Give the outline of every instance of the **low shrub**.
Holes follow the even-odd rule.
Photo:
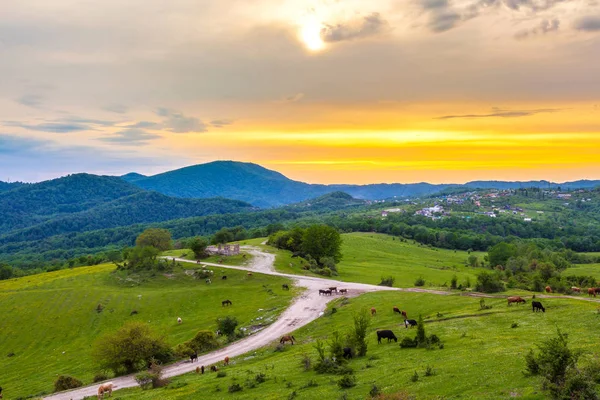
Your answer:
[[[408,337],[405,337],[400,343],[400,347],[403,348],[413,348],[417,347],[418,343],[415,340]]]
[[[227,373],[224,371],[218,371],[216,375],[217,378],[222,378],[227,376]]]
[[[431,376],[435,375],[435,373],[434,369],[430,366],[428,365],[426,368],[424,375],[427,376]]]
[[[93,381],[95,383],[104,381],[108,379],[108,377],[106,374],[102,373],[99,373],[94,376]]]
[[[377,285],[382,286],[393,287],[394,281],[395,283],[395,278],[391,276],[387,276],[389,277],[381,277],[381,282]]]
[[[60,375],[57,379],[54,384],[54,391],[56,392],[64,390],[72,389],[77,388],[83,386],[83,383],[79,380],[73,377],[66,375]]]
[[[317,387],[318,385],[319,384],[315,381],[311,379],[306,384],[301,387],[302,389],[306,388]]]
[[[242,386],[239,384],[235,383],[230,386],[229,385],[228,392],[231,393],[238,392],[243,390]]]
[[[342,389],[350,388],[356,386],[356,377],[350,374],[345,374],[337,383],[339,388]]]
[[[301,364],[304,369],[304,371],[308,371],[311,369],[312,365],[312,360],[308,354],[304,354],[302,355]]]
[[[411,381],[413,382],[417,382],[419,380],[419,376],[416,370],[413,375],[411,377]]]
[[[263,373],[258,373],[255,377],[255,381],[258,383],[262,383],[266,381],[267,378],[265,374]]]
[[[423,286],[424,286],[426,282],[423,277],[420,277],[415,280],[414,285],[418,287]]]
[[[373,384],[370,391],[369,392],[370,397],[374,398],[375,397],[379,396],[381,393],[380,389],[378,388],[376,384]]]

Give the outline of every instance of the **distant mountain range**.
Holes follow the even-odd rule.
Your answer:
[[[417,197],[431,195],[450,188],[512,189],[527,187],[554,188],[559,186],[563,189],[588,188],[600,186],[600,180],[592,181],[585,180],[563,183],[554,183],[546,181],[513,182],[497,181],[475,181],[464,184],[435,184],[423,183],[403,184],[333,185],[312,184],[291,180],[278,172],[270,170],[256,164],[230,161],[218,161],[187,167],[148,177],[135,173],[124,175],[123,179],[143,189],[156,191],[169,196],[188,198],[207,198],[216,196],[244,201],[262,208],[276,207],[305,201],[335,191],[341,191],[359,199],[380,199]]]

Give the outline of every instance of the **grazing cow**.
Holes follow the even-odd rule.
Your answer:
[[[329,287],[328,289],[333,292],[337,292],[336,293],[338,292],[337,287]]]
[[[330,296],[332,295],[332,290],[328,289],[326,290],[324,290],[324,294]]]
[[[112,390],[117,387],[112,382],[108,382],[100,385],[97,392],[98,396],[98,399],[103,399],[105,395],[103,394],[108,393],[109,398],[112,394]]]
[[[293,345],[295,340],[294,336],[288,335],[284,336],[280,339],[280,344],[283,344],[288,341]]]
[[[227,355],[224,359],[224,365],[227,365],[225,366],[229,365],[229,360],[230,360],[228,356]]]
[[[594,288],[588,288],[588,295],[591,296],[593,295],[595,298],[598,291],[598,289]]]
[[[343,348],[343,357],[347,359],[349,359],[353,358],[352,349],[350,347],[347,347]]]
[[[581,291],[582,290],[578,287],[571,287],[571,290],[576,293],[580,293]]]
[[[198,356],[197,352],[193,352],[195,353],[190,354],[190,359],[192,363],[196,361],[198,361]]]
[[[507,298],[507,305],[512,305],[510,304],[515,303],[519,304],[521,303],[525,304],[526,302],[526,300],[518,296],[512,296]]]
[[[349,289],[339,289],[339,293],[343,294],[347,294],[348,290]]]
[[[289,290],[289,285],[287,284],[282,284],[282,289],[285,290]]]
[[[248,277],[249,275],[249,277],[253,275],[252,272],[248,272],[247,275]]]
[[[138,311],[136,310],[132,310],[130,314],[130,316],[138,314]]]
[[[223,277],[222,275],[222,280],[226,280],[227,278],[228,277],[224,275]]]
[[[406,311],[402,310],[401,310],[397,307],[393,307],[393,312],[401,314],[404,318],[405,319],[407,319],[407,315]]]
[[[180,324],[182,323],[182,320],[179,316],[177,319],[177,323]]]
[[[214,365],[210,367],[210,370],[213,372],[217,372],[218,370],[217,366]]]
[[[206,278],[205,282],[207,283],[205,284],[211,284],[212,282],[210,278]]]
[[[532,311],[535,312],[540,311],[540,310],[545,313],[545,309],[541,303],[542,302],[537,301],[533,301],[532,304]]]
[[[382,330],[376,332],[377,334],[378,342],[380,345],[382,337],[383,338],[387,338],[389,344],[393,339],[396,343],[397,342],[397,338],[391,330]]]
[[[200,373],[200,367],[196,367],[195,370],[195,371],[197,374]]]
[[[546,292],[548,293],[552,293],[552,288],[550,286],[546,286],[545,289]]]
[[[376,309],[374,308],[372,308],[370,309],[371,313],[372,316],[376,315]]]
[[[418,325],[416,320],[412,319],[406,319],[404,320],[405,326],[405,328],[416,326]]]
[[[222,306],[231,306],[232,304],[232,302],[231,301],[227,299],[227,300],[222,301]]]
[[[203,373],[204,375],[205,369],[204,365],[203,364],[200,369],[202,375]]]

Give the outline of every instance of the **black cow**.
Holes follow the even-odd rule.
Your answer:
[[[391,330],[380,330],[382,331],[377,331],[378,342],[380,345],[382,337],[383,338],[387,338],[388,339],[388,343],[391,342],[392,338],[395,342],[397,342],[397,338]]]
[[[287,284],[282,284],[282,289],[285,290],[289,290],[289,285]]]
[[[193,363],[193,362],[198,360],[198,355],[196,351],[195,353],[191,354],[190,355],[190,359],[192,363]]]
[[[223,277],[222,275],[222,280],[226,280],[227,278],[228,277],[224,275]]]
[[[405,326],[406,328],[414,326],[417,326],[417,321],[412,319],[406,319],[404,320]]]
[[[533,301],[532,304],[532,311],[535,312],[540,311],[545,312],[545,309],[541,303],[542,302],[537,301]]]

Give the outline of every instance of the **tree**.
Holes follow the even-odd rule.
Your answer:
[[[505,266],[509,258],[513,257],[517,255],[517,247],[513,244],[502,242],[494,246],[488,251],[488,255],[491,266],[494,267],[498,265]]]
[[[426,345],[427,343],[427,338],[425,330],[425,328],[422,316],[420,313],[417,326],[417,334],[415,340],[418,346],[422,347]]]
[[[102,367],[112,370],[116,374],[122,372],[130,373],[148,366],[152,359],[156,359],[165,362],[170,360],[171,356],[171,350],[163,338],[152,331],[149,325],[141,322],[130,322],[115,332],[106,335],[100,338],[94,345],[93,353],[95,358],[99,362]]]
[[[226,317],[217,319],[217,323],[219,331],[224,334],[228,336],[230,339],[234,337],[236,326],[237,328],[238,323],[237,319],[234,317],[228,316]]]
[[[208,245],[208,241],[205,239],[201,237],[195,237],[190,240],[188,244],[189,248],[193,251],[196,258],[200,258],[205,256],[205,252],[206,248]]]
[[[151,269],[156,265],[157,261],[157,257],[159,254],[159,250],[156,248],[151,246],[141,247],[135,247],[126,249],[124,252],[124,257],[126,260],[125,267],[130,270]]]
[[[227,228],[222,228],[214,234],[211,240],[212,245],[213,244],[223,244],[234,241],[234,233],[232,232]]]
[[[468,258],[468,262],[471,267],[477,267],[479,263],[478,261],[478,257],[474,255],[470,255]]]
[[[13,269],[11,266],[5,265],[0,265],[0,280],[4,280],[9,279],[13,277]]]
[[[492,274],[486,271],[484,271],[477,275],[477,279],[476,290],[480,292],[491,293],[503,291],[505,290],[504,285],[500,280],[497,275]]]
[[[351,332],[351,340],[356,348],[357,354],[359,356],[365,356],[367,353],[367,343],[366,338],[368,329],[371,322],[371,317],[369,313],[366,308],[364,308],[357,313],[353,315],[354,326]]]
[[[147,229],[138,236],[136,240],[136,247],[146,247],[150,246],[160,250],[161,251],[165,251],[171,249],[171,235],[170,231],[166,229],[154,228]]]
[[[334,228],[324,225],[312,225],[304,231],[302,242],[302,251],[305,255],[309,255],[316,260],[319,260],[324,257],[332,257],[336,263],[340,261],[342,257],[341,252],[341,246],[342,240],[338,231]]]

